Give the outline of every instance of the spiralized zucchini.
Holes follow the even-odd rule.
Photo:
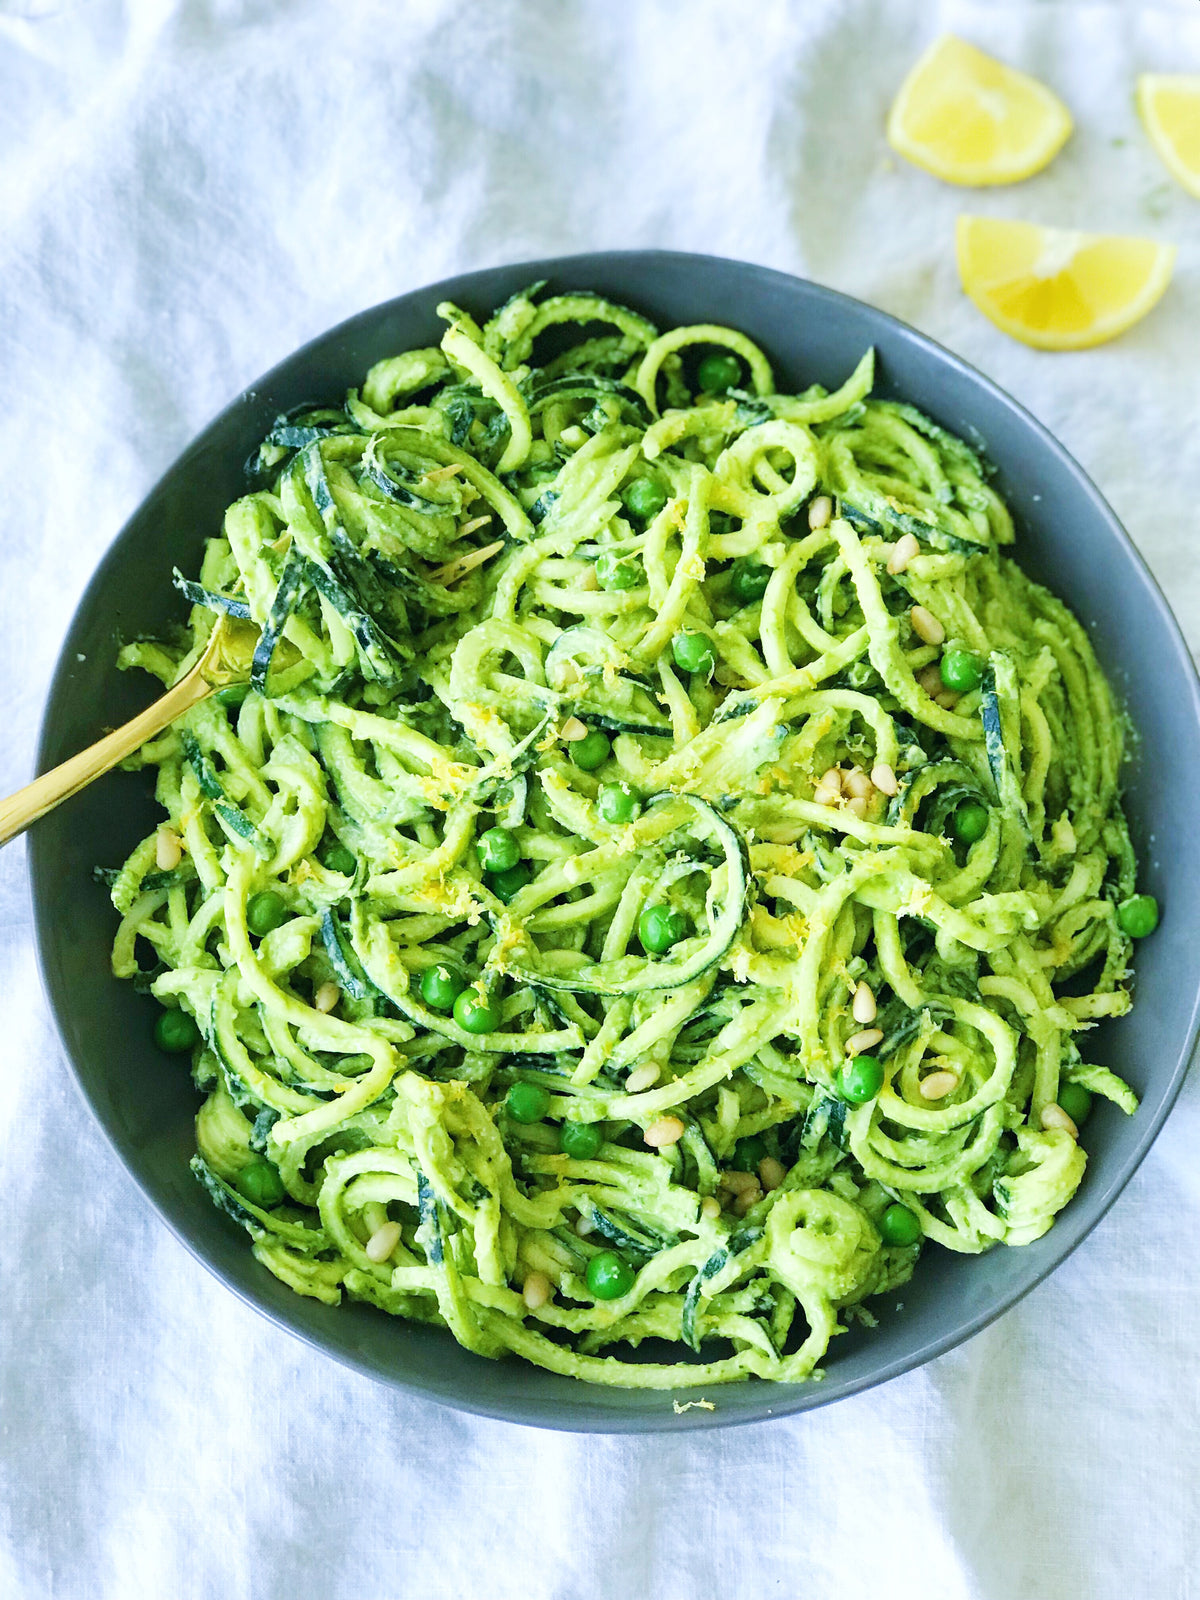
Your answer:
[[[1080,1053],[1081,1034],[1128,1009],[1129,945],[1115,909],[1134,890],[1135,864],[1117,790],[1124,727],[1083,627],[1006,555],[1014,529],[978,455],[909,406],[874,398],[871,353],[834,393],[778,394],[768,358],[741,333],[708,325],[661,334],[638,314],[586,294],[542,297],[540,285],[513,298],[483,327],[451,305],[443,344],[378,363],[341,407],[280,417],[250,465],[253,486],[207,545],[187,629],[172,641],[129,644],[120,659],[172,682],[195,662],[222,611],[259,627],[249,693],[209,698],[141,751],[168,819],[114,875],[115,971],[196,1020],[197,1177],[250,1235],[258,1261],[299,1293],[444,1325],[467,1348],[607,1384],[658,1388],[809,1376],[848,1317],[911,1277],[924,1238],[963,1253],[1039,1238],[1080,1184],[1086,1156],[1056,1102],[1066,1083],[1135,1109],[1133,1091]],[[704,374],[736,372],[730,388],[703,393]]]

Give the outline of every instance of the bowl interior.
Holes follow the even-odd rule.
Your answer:
[[[109,974],[114,914],[93,867],[118,864],[157,818],[145,776],[112,773],[37,825],[30,840],[35,912],[45,984],[78,1081],[117,1151],[168,1225],[233,1289],[289,1330],[358,1370],[467,1410],[561,1429],[646,1430],[727,1424],[821,1405],[902,1372],[972,1335],[1045,1276],[1096,1223],[1143,1156],[1178,1091],[1196,1035],[1199,957],[1192,927],[1200,873],[1200,835],[1189,814],[1200,765],[1200,720],[1195,669],[1161,594],[1106,504],[1073,461],[1027,413],[970,368],[914,331],[868,306],[781,273],[725,260],[658,252],[626,252],[544,261],[477,272],[407,295],[360,314],[293,355],[240,396],[175,463],[123,530],[88,588],[63,646],[44,719],[39,768],[53,766],[147,704],[153,687],[143,675],[117,673],[113,658],[122,639],[159,631],[184,613],[170,570],[196,571],[203,541],[219,530],[226,505],[244,491],[242,464],[279,411],[307,401],[336,401],[378,358],[440,339],[436,304],[447,297],[481,316],[531,280],[549,278],[551,290],[592,289],[632,305],[665,326],[713,320],[741,327],[771,355],[782,390],[840,383],[870,344],[879,352],[880,392],[912,402],[947,428],[984,444],[1019,529],[1018,555],[1025,568],[1064,597],[1091,630],[1100,660],[1125,701],[1138,734],[1128,772],[1127,804],[1147,888],[1165,908],[1162,927],[1137,953],[1137,1002],[1131,1016],[1086,1035],[1089,1056],[1122,1072],[1143,1098],[1135,1118],[1100,1102],[1086,1130],[1090,1166],[1080,1193],[1047,1236],[1031,1246],[963,1259],[931,1246],[903,1295],[872,1303],[881,1324],[836,1338],[821,1383],[786,1387],[750,1382],[721,1390],[717,1412],[674,1413],[670,1395],[605,1389],[554,1376],[518,1362],[493,1363],[464,1352],[442,1331],[409,1325],[356,1303],[330,1309],[293,1294],[253,1261],[243,1231],[215,1210],[188,1171],[197,1098],[185,1071],[155,1050],[150,1037],[153,1002]]]

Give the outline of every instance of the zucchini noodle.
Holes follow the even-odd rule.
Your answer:
[[[741,332],[710,325],[668,331],[590,294],[545,297],[537,284],[482,325],[448,304],[442,345],[380,361],[342,406],[281,416],[248,466],[252,486],[207,545],[186,628],[171,640],[126,645],[120,660],[174,682],[197,660],[222,613],[258,630],[248,689],[210,696],[130,763],[155,769],[166,820],[109,879],[120,920],[112,966],[161,1001],[203,1096],[193,1168],[215,1203],[248,1231],[258,1262],[299,1293],[445,1326],[464,1347],[601,1383],[650,1388],[810,1376],[850,1317],[875,1321],[866,1301],[907,1281],[925,1240],[968,1254],[1039,1238],[1078,1188],[1087,1158],[1059,1095],[1100,1094],[1132,1113],[1134,1092],[1080,1050],[1087,1029],[1128,1009],[1130,941],[1117,916],[1137,870],[1118,793],[1124,724],[1080,622],[1011,560],[1012,522],[978,454],[907,405],[874,398],[871,352],[836,392],[778,393],[768,357]]]

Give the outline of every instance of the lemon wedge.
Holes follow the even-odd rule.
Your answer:
[[[1157,152],[1170,171],[1191,194],[1200,197],[1200,75],[1143,74],[1137,80],[1137,104],[1142,121]]]
[[[957,222],[956,240],[958,264],[963,288],[974,302],[1000,329],[1026,344],[1046,350],[1080,349],[1103,343],[1132,326],[1156,304],[1170,282],[1176,248],[1145,238],[1088,234],[996,218],[962,215]]]
[[[895,99],[887,125],[887,139],[896,152],[945,181],[968,187],[1013,183],[1043,169],[1059,151],[1072,131],[1072,120],[1063,102],[1039,81],[991,57],[949,33],[936,40],[913,67]]]

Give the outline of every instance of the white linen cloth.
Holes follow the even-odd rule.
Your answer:
[[[1198,328],[1200,204],[1172,182],[1143,137],[1131,101],[1138,70],[1200,70],[1200,14],[1195,1],[964,0],[489,0],[345,0],[0,0],[0,706],[0,793],[27,781],[48,676],[73,606],[104,548],[162,470],[225,400],[301,342],[363,306],[460,270],[555,252],[659,245],[742,257],[814,277],[901,315],[977,364],[1033,409],[1095,477],[1164,583],[1191,642],[1200,644]],[[643,1438],[555,1435],[472,1418],[388,1391],[323,1360],[234,1299],[175,1243],[126,1178],[73,1087],[36,978],[22,843],[0,854],[0,929],[5,995],[0,1050],[0,1594],[10,1600],[218,1599],[712,1600],[792,1594],[820,1600],[1169,1600],[1197,1593],[1197,1373],[1200,1090],[1193,1081],[1128,1192],[1088,1242],[1033,1296],[968,1345],[883,1388],[812,1414],[724,1432]],[[953,219],[962,209],[1173,239],[1182,247],[1174,283],[1160,307],[1124,339],[1089,354],[1043,355],[1006,340],[962,297],[953,261]],[[1046,174],[1007,190],[956,192],[888,155],[881,128],[891,96],[916,52],[945,27],[1044,77],[1075,111],[1078,131]]]

